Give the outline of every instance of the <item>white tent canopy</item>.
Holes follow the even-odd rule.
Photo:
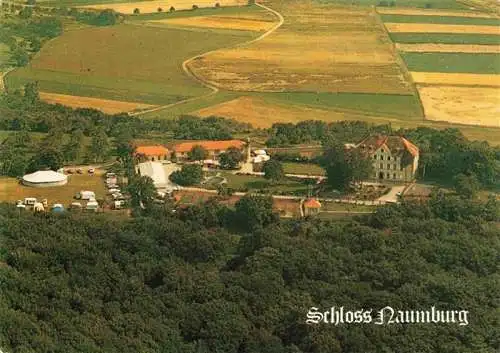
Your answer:
[[[48,186],[63,185],[67,183],[67,176],[61,173],[56,172],[51,170],[47,170],[43,171],[39,171],[29,174],[23,176],[22,180],[25,185],[36,186]]]

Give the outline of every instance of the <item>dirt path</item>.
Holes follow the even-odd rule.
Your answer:
[[[270,35],[284,24],[284,17],[278,12],[260,3],[256,3],[256,5],[274,14],[279,20],[277,24],[257,38],[227,48],[220,48],[196,55],[185,60],[182,64],[182,69],[185,74],[205,87],[212,91],[202,96],[197,96],[166,105],[138,112],[129,113],[130,116],[139,116],[144,114],[162,110],[182,104],[201,99],[210,97],[218,93],[219,89],[215,83],[206,80],[196,75],[189,67],[189,65],[192,61],[215,52],[226,49],[247,46],[263,39]]]
[[[12,68],[9,68],[3,72],[0,72],[0,92],[2,92],[6,91],[5,78],[5,76],[9,73],[14,70],[13,66]]]

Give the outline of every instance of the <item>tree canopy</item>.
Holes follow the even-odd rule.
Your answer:
[[[268,200],[252,196],[245,198],[232,210],[214,201],[186,208],[176,213],[152,213],[128,219],[102,214],[71,214],[61,215],[21,213],[11,206],[0,206],[1,249],[0,342],[6,352],[124,353],[149,352],[293,353],[326,352],[378,353],[382,351],[407,353],[422,352],[495,352],[498,344],[494,332],[497,322],[498,271],[500,246],[498,202],[492,199],[483,204],[436,192],[429,203],[406,203],[379,208],[374,215],[352,220],[276,220],[269,213]],[[401,309],[427,309],[434,305],[440,309],[470,311],[469,327],[445,324],[376,326],[372,325],[306,325],[306,315],[311,306],[327,310],[332,306],[343,306],[347,309],[380,308],[388,305]],[[256,227],[233,228],[234,226],[256,222]]]

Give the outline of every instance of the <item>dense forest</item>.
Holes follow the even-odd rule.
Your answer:
[[[7,205],[0,207],[0,235],[1,247],[0,346],[7,352],[114,353],[140,352],[297,353],[301,352],[332,353],[498,352],[498,294],[500,290],[498,275],[500,242],[498,202],[491,198],[483,203],[436,192],[428,203],[406,203],[379,208],[375,214],[354,220],[325,221],[313,219],[281,221],[273,215],[269,199],[247,195],[231,209],[212,201],[172,212],[172,204],[152,207],[133,218],[121,219],[104,215],[69,214],[63,215],[21,213]],[[469,325],[445,324],[399,324],[379,326],[371,324],[333,325],[329,324],[306,325],[306,315],[310,307],[343,306],[347,309],[380,308],[388,305],[401,310],[438,308],[470,311]]]

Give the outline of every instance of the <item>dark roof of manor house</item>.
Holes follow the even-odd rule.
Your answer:
[[[380,147],[384,146],[390,151],[393,156],[403,156],[408,154],[416,158],[419,154],[419,148],[405,138],[400,136],[374,135],[366,138],[355,146],[367,152],[365,153],[371,154],[377,151]]]

